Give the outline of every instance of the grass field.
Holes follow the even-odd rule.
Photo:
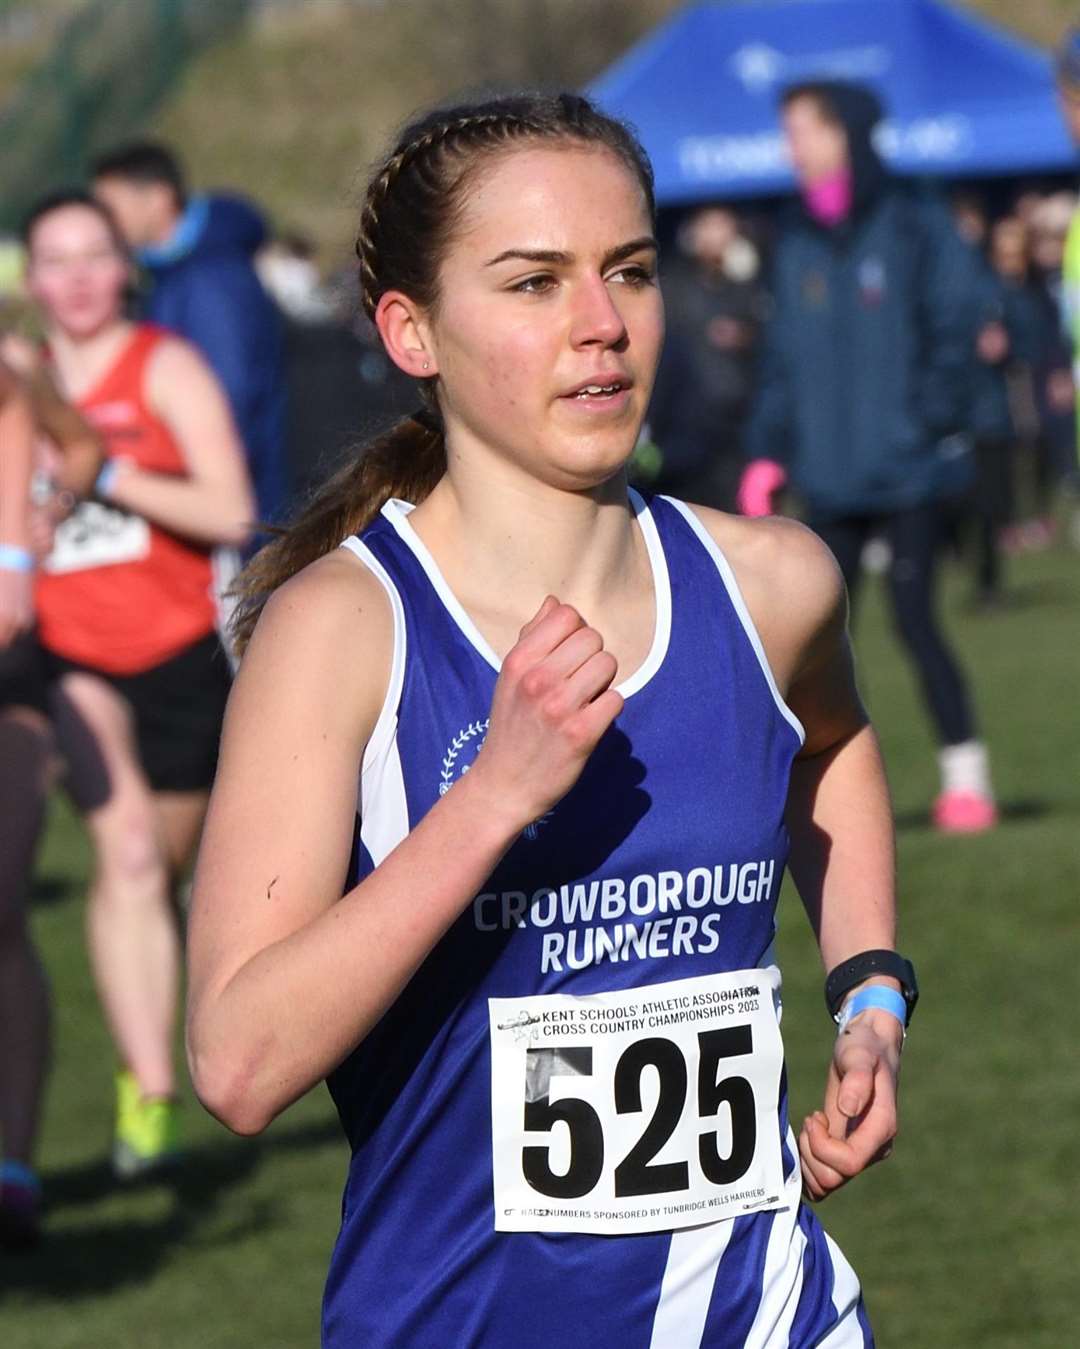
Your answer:
[[[894,1159],[827,1203],[823,1217],[861,1274],[882,1349],[1065,1349],[1080,1342],[1076,1281],[1080,1196],[1075,1158],[1080,1099],[1075,1007],[1080,940],[1080,554],[1061,551],[1016,562],[1014,607],[989,617],[966,614],[960,577],[951,575],[945,602],[976,685],[1006,819],[993,835],[972,839],[940,839],[923,822],[935,781],[932,748],[906,667],[892,644],[875,586],[867,590],[857,634],[863,681],[884,742],[895,791],[902,868],[903,946],[918,963],[924,995],[906,1052],[903,1133]],[[0,1259],[0,1345],[5,1349],[300,1349],[316,1345],[321,1286],[334,1231],[346,1157],[325,1092],[317,1090],[255,1142],[234,1139],[186,1100],[191,1165],[179,1182],[118,1191],[103,1165],[110,1124],[112,1064],[83,954],[81,892],[88,854],[78,826],[57,801],[40,862],[33,917],[57,993],[57,1048],[41,1159],[49,1198],[48,1237],[36,1256]],[[785,1024],[797,1115],[818,1100],[830,1038],[814,955],[798,905],[790,891],[782,908],[782,945],[787,981]]]

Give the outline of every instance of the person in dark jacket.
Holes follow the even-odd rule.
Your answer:
[[[1036,466],[1035,543],[1049,541],[1053,531],[1052,503],[1055,496],[1063,487],[1074,500],[1080,493],[1080,474],[1078,470],[1075,407],[1075,387],[1072,375],[1072,345],[1065,312],[1063,267],[1066,238],[1076,206],[1075,193],[1056,192],[1041,200],[1031,218],[1031,245],[1032,281],[1039,317],[1038,354],[1034,369],[1036,410],[1039,423]]]
[[[872,92],[855,86],[823,81],[790,88],[782,98],[782,118],[801,194],[780,232],[774,264],[774,312],[764,338],[759,384],[744,443],[750,460],[740,485],[739,505],[748,514],[768,513],[775,490],[788,479],[807,508],[808,522],[831,547],[854,596],[863,546],[876,533],[891,546],[890,592],[897,628],[917,671],[940,743],[941,792],[933,804],[934,822],[948,832],[977,832],[996,823],[986,749],[977,736],[966,682],[940,630],[932,602],[936,565],[943,534],[943,505],[970,486],[972,455],[965,431],[972,371],[974,264],[942,204],[891,182],[871,140],[883,109]]]
[[[733,211],[718,205],[698,208],[680,228],[681,259],[663,272],[662,283],[667,319],[666,340],[647,421],[663,456],[662,470],[649,486],[654,490],[724,510],[733,510],[742,463],[739,441],[748,406],[753,372],[753,351],[766,304],[758,278],[758,251],[740,231],[740,221]]]
[[[1014,479],[1017,454],[1021,443],[1035,440],[1037,412],[1033,374],[1040,354],[1041,320],[1038,294],[1029,281],[1027,228],[1018,217],[1008,216],[997,221],[991,230],[988,258],[977,255],[980,263],[980,290],[976,305],[977,331],[972,383],[971,427],[974,437],[977,470],[974,494],[976,604],[994,606],[1002,599],[1001,539],[1014,514]]]
[[[255,272],[253,257],[266,238],[266,226],[254,206],[233,195],[188,195],[182,171],[174,155],[163,146],[146,141],[121,147],[98,158],[92,168],[94,193],[108,207],[151,280],[141,317],[173,330],[200,348],[225,388],[245,448],[261,523],[280,521],[285,513],[287,486],[285,458],[285,379],[281,320]]]

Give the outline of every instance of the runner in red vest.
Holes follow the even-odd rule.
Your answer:
[[[179,941],[172,905],[173,886],[197,839],[216,762],[218,733],[230,679],[229,662],[218,638],[213,559],[215,546],[243,543],[254,508],[238,439],[222,390],[198,353],[163,329],[125,320],[124,297],[131,273],[122,243],[107,212],[87,194],[64,194],[39,204],[26,223],[29,286],[45,317],[49,357],[62,389],[98,430],[108,453],[94,495],[60,525],[37,589],[40,639],[59,678],[57,732],[69,766],[69,788],[88,825],[96,854],[88,921],[91,956],[104,1009],[121,1058],[114,1165],[119,1175],[135,1175],[172,1158],[177,1150],[172,1041],[179,977]]]

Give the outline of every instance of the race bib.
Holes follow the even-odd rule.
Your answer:
[[[121,509],[95,501],[84,501],[56,528],[52,550],[43,563],[43,569],[52,575],[140,560],[148,555],[150,547],[150,528],[144,519]]]
[[[489,1000],[491,1050],[495,1230],[620,1234],[669,1230],[784,1206],[778,1107],[783,1051],[774,999],[779,973],[757,969],[703,976],[631,990],[585,996],[553,995]]]

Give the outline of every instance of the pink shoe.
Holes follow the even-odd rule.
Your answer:
[[[978,792],[953,790],[942,792],[934,801],[932,809],[932,822],[939,832],[965,834],[983,832],[992,828],[998,823],[999,816],[994,800]]]
[[[1047,549],[1053,544],[1056,530],[1056,522],[1052,516],[1037,517],[1030,521],[1027,527],[1027,536],[1026,541],[1030,551],[1043,551]]]

